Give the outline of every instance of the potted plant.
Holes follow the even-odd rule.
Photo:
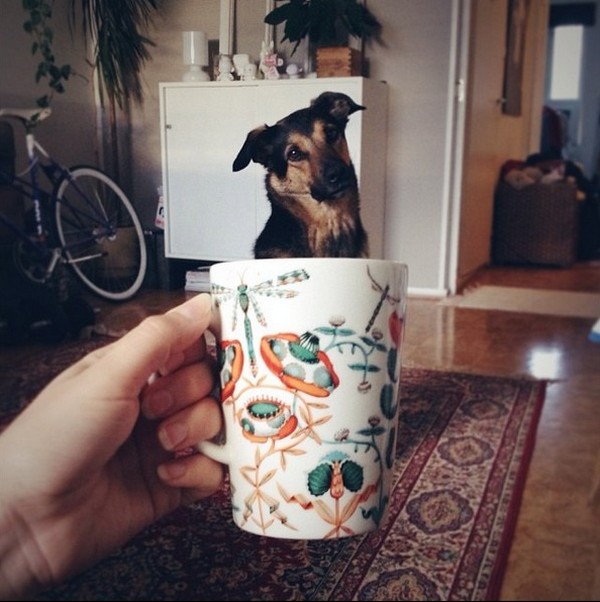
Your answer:
[[[111,175],[119,180],[119,157],[117,127],[117,110],[128,112],[132,103],[143,105],[142,70],[150,55],[148,47],[155,45],[145,34],[160,6],[160,0],[129,0],[118,2],[111,0],[68,0],[68,16],[70,28],[74,32],[79,14],[82,32],[93,56],[91,65],[97,74],[96,80],[102,109],[108,104],[109,118],[109,135],[111,151]],[[40,107],[49,107],[54,93],[63,93],[65,89],[64,83],[75,73],[69,64],[58,65],[53,50],[54,33],[52,28],[53,0],[21,0],[27,18],[22,28],[33,37],[32,54],[40,53],[41,58],[36,70],[36,82],[48,77],[49,92],[36,100]]]
[[[362,52],[348,46],[351,37],[358,39],[361,43],[370,39],[380,41],[381,24],[372,12],[360,0],[289,0],[276,7],[264,17],[265,23],[275,26],[283,24],[284,28],[281,42],[289,41],[294,44],[292,55],[296,50],[302,41],[307,40],[311,49],[315,52],[317,64],[317,73],[320,77],[340,75],[362,75]]]
[[[143,103],[141,72],[144,63],[151,57],[146,46],[155,44],[144,35],[144,30],[151,22],[153,12],[158,11],[158,0],[131,0],[119,3],[109,0],[79,0],[82,15],[81,20],[84,35],[93,47],[93,65],[98,71],[98,82],[101,101],[106,97],[111,104],[116,104],[123,110],[130,99],[139,104]],[[40,108],[49,106],[53,93],[64,93],[64,82],[74,73],[70,65],[57,65],[53,50],[53,32],[51,24],[53,13],[53,0],[22,0],[22,5],[27,17],[22,28],[33,37],[32,54],[40,53],[41,57],[36,73],[36,81],[47,77],[51,92],[36,100]],[[70,27],[74,29],[78,0],[69,0],[69,11]]]

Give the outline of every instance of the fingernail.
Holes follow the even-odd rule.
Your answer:
[[[157,467],[157,472],[160,478],[164,480],[170,480],[177,479],[181,477],[185,474],[186,470],[185,466],[181,463],[174,463],[162,464]]]
[[[166,450],[171,451],[177,447],[187,437],[188,431],[187,425],[181,422],[174,422],[163,426],[159,429],[158,436],[163,446]]]
[[[159,390],[154,392],[145,399],[142,405],[142,411],[147,418],[151,419],[163,416],[167,413],[174,404],[174,400],[172,394],[166,390]]]

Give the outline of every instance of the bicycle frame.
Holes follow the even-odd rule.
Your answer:
[[[25,128],[25,142],[27,154],[27,167],[15,175],[11,167],[2,181],[32,202],[32,210],[22,208],[27,220],[24,226],[0,213],[0,223],[5,225],[17,236],[13,249],[13,260],[19,272],[35,283],[44,284],[50,281],[58,264],[69,266],[79,281],[90,291],[108,300],[119,301],[130,298],[142,286],[147,266],[147,254],[142,225],[132,203],[124,192],[112,178],[95,167],[87,165],[78,165],[68,168],[56,161],[35,138],[33,131],[38,124],[52,114],[50,108],[40,109],[0,108],[0,116],[19,120]],[[51,187],[42,186],[40,180],[45,175]]]
[[[66,253],[77,246],[86,244],[96,238],[97,232],[90,233],[89,239],[83,239],[74,244],[65,246],[49,246],[44,226],[44,212],[49,210],[53,194],[44,191],[39,185],[38,170],[43,172],[54,190],[62,179],[66,178],[73,182],[69,169],[54,160],[36,139],[32,132],[26,132],[26,144],[28,163],[27,169],[23,172],[14,176],[10,185],[16,190],[31,199],[33,205],[34,227],[33,237],[7,217],[0,212],[0,221],[6,225],[33,251],[42,259],[47,259],[46,278],[50,277],[59,261],[69,264],[88,260],[98,256],[97,254],[80,257],[75,260],[70,259]],[[105,223],[105,217],[88,200],[87,207],[91,213],[97,217],[99,223]],[[70,207],[73,213],[84,215],[81,210],[72,206],[66,198],[60,201]],[[81,196],[87,200],[85,195],[74,181],[75,187]],[[115,235],[114,231],[108,230],[105,236],[110,237]],[[22,176],[29,173],[29,181]],[[46,162],[40,162],[40,155]],[[48,207],[43,207],[46,200]]]
[[[42,168],[51,185],[55,185],[56,179],[55,172],[62,173],[64,169],[52,159],[45,150],[35,139],[34,135],[28,131],[26,135],[26,145],[28,162],[27,169],[21,174],[15,174],[9,185],[22,194],[32,200],[33,205],[34,227],[33,237],[7,217],[0,212],[0,221],[10,228],[32,251],[36,252],[41,259],[51,256],[46,272],[48,276],[52,273],[61,256],[60,248],[50,249],[47,244],[43,221],[43,199],[49,201],[51,195],[40,188],[38,180],[38,167]],[[49,161],[48,165],[41,164],[36,154],[36,150]],[[29,174],[29,181],[22,176],[22,174]]]

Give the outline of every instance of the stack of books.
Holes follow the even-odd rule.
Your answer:
[[[206,292],[210,292],[209,271],[209,266],[199,266],[198,268],[186,271],[185,291]]]

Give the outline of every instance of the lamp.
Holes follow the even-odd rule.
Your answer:
[[[203,69],[208,63],[208,48],[206,34],[201,31],[183,31],[183,63],[189,67],[187,71],[183,74],[182,81],[209,81],[210,77]]]

